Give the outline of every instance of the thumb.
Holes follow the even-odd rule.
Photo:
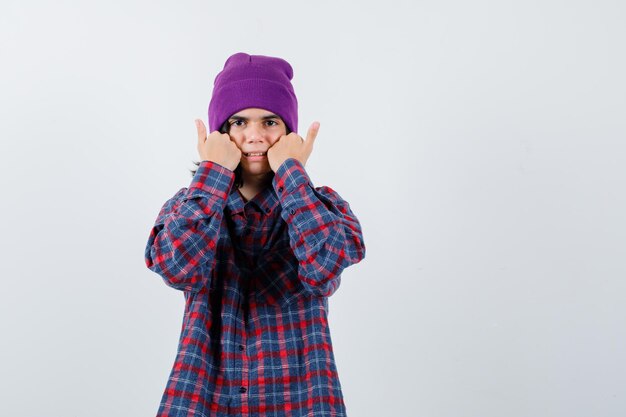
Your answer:
[[[198,143],[201,144],[205,141],[207,137],[207,133],[206,128],[202,120],[198,119],[195,119],[195,124],[197,129],[198,139]]]
[[[308,130],[306,139],[305,143],[307,147],[311,150],[312,149],[320,127],[320,122],[316,121],[311,124],[311,125]]]

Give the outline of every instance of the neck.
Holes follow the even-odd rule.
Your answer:
[[[250,174],[242,171],[242,180],[243,184],[240,188],[245,195],[254,195],[270,184],[273,177],[272,173],[258,174]]]

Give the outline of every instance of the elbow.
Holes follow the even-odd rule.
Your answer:
[[[299,278],[306,290],[310,293],[317,297],[329,297],[335,293],[339,287],[341,282],[341,273],[322,273],[319,271],[306,272],[302,270],[299,274]]]
[[[348,262],[347,266],[358,263],[364,259],[366,254],[366,249],[363,238],[361,234],[353,234],[352,238],[346,246],[345,251],[347,254],[346,258]]]
[[[310,293],[320,297],[329,297],[336,292],[340,285],[341,281],[341,275],[344,269],[360,260],[361,250],[350,245],[337,245],[337,241],[327,240],[320,244],[316,251],[316,255],[308,258],[307,262],[301,262],[299,276],[300,280]]]
[[[187,267],[179,267],[174,258],[161,258],[152,253],[145,257],[145,261],[147,268],[159,275],[167,286],[181,291],[198,292],[208,283],[208,277],[200,264],[192,268],[189,264]]]

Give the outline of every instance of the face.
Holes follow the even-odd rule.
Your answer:
[[[267,151],[281,136],[286,134],[286,125],[278,115],[264,109],[258,108],[247,108],[232,115],[228,120],[230,126],[229,135],[242,152],[241,164],[243,172],[250,175],[263,175],[271,171],[267,156]],[[262,153],[261,156],[246,155],[251,152],[256,153]]]

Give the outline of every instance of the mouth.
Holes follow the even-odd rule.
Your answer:
[[[267,157],[267,152],[250,152],[246,153],[243,153],[244,157],[247,161],[262,161],[266,159]]]

